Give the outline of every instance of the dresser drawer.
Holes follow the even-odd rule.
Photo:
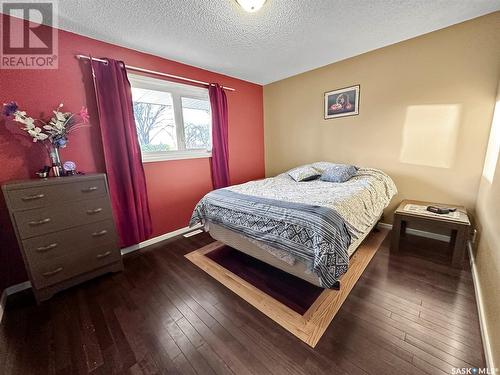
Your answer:
[[[30,238],[23,241],[23,246],[26,257],[31,266],[42,263],[51,261],[51,260],[65,255],[76,254],[84,252],[88,249],[106,246],[113,246],[117,248],[117,238],[113,220],[106,220],[78,227],[67,229],[63,231]]]
[[[51,207],[46,207],[24,211],[18,211],[13,214],[18,230],[19,235],[21,239],[25,239],[50,233],[63,230],[69,228],[104,220],[112,218],[111,208],[107,197],[104,197],[93,200],[85,200],[69,203],[59,203]]]
[[[102,197],[107,195],[105,178],[99,178],[94,180],[76,181],[73,183],[65,183],[50,185],[35,186],[21,189],[9,190],[8,194],[11,210],[20,210],[51,206],[59,204],[61,202],[72,202],[84,199]],[[70,180],[73,177],[63,177]]]
[[[50,286],[79,275],[105,266],[115,262],[120,261],[121,257],[120,253],[114,244],[110,246],[102,246],[79,253],[66,255],[53,259],[49,262],[44,262],[37,264],[31,266],[32,279],[37,289],[39,289]]]

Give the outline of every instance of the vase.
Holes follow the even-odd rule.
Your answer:
[[[60,167],[61,163],[59,152],[59,148],[52,145],[51,146],[49,150],[49,158],[52,166],[56,165]]]
[[[54,177],[58,177],[62,176],[62,166],[59,153],[59,149],[57,146],[51,145],[49,151],[49,157],[51,164],[52,169],[52,173]]]

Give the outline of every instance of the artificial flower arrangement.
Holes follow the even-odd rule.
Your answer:
[[[3,114],[8,117],[13,117],[14,121],[26,125],[21,129],[25,131],[33,138],[33,142],[44,141],[48,140],[54,147],[62,148],[66,146],[67,140],[67,134],[88,123],[89,117],[87,109],[83,106],[79,113],[63,112],[62,110],[63,104],[60,104],[57,109],[53,111],[54,116],[47,122],[27,116],[26,112],[20,110],[16,102],[4,103]]]
[[[49,154],[52,164],[54,175],[59,176],[62,171],[58,149],[66,147],[68,140],[68,134],[79,128],[87,125],[89,121],[89,117],[87,109],[83,106],[78,113],[62,112],[63,104],[61,104],[53,112],[54,116],[47,122],[42,120],[29,117],[25,111],[20,110],[16,102],[4,103],[3,111],[3,115],[14,120],[14,121],[24,125],[21,129],[29,135],[35,143],[40,142],[45,146]]]

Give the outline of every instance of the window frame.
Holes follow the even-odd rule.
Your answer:
[[[163,91],[171,94],[172,98],[172,104],[174,115],[174,121],[176,129],[177,144],[178,148],[185,145],[185,133],[182,103],[182,98],[189,98],[201,100],[206,100],[210,103],[209,96],[207,88],[183,84],[146,76],[128,73],[128,78],[132,88],[139,88],[148,90]],[[144,153],[141,149],[142,162],[146,163],[173,160],[177,160],[201,158],[210,158],[212,155],[212,150],[202,149],[188,149],[182,148],[177,150],[169,151],[148,152]],[[212,133],[212,125],[210,122],[210,136]]]

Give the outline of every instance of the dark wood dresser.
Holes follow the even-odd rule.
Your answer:
[[[60,177],[35,180],[18,181],[5,184],[2,188],[13,225],[37,302],[49,299],[54,293],[105,273],[121,271],[123,267],[120,251],[117,244],[117,236],[113,219],[105,174],[94,174],[82,176]]]

